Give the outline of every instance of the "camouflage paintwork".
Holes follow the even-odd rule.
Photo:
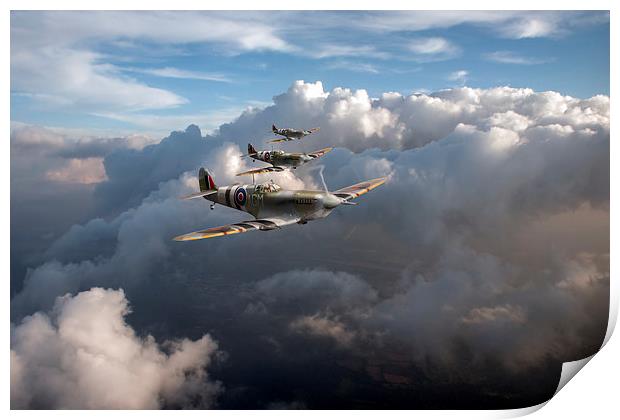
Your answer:
[[[242,233],[252,230],[271,230],[295,223],[304,224],[310,221],[326,217],[337,207],[344,204],[355,204],[348,201],[365,193],[383,184],[387,178],[379,178],[359,183],[334,192],[305,190],[286,190],[272,182],[257,184],[240,184],[218,187],[212,182],[213,179],[208,172],[201,168],[200,174],[204,179],[199,181],[201,186],[213,187],[191,195],[184,198],[195,198],[202,197],[212,202],[246,212],[254,216],[255,220],[247,221],[199,231],[175,237],[174,240],[180,241],[195,240]]]
[[[313,128],[306,130],[295,129],[289,128],[277,128],[274,123],[272,126],[272,133],[279,135],[284,137],[282,138],[278,138],[267,141],[267,143],[275,143],[288,141],[299,140],[306,136],[314,133],[319,131],[321,129],[319,127]]]
[[[325,148],[309,153],[291,153],[280,150],[266,151],[258,151],[250,144],[248,144],[248,154],[246,155],[254,160],[259,160],[271,164],[272,167],[261,168],[247,171],[237,174],[237,176],[253,174],[257,174],[271,172],[279,172],[288,169],[294,169],[321,157],[330,152],[334,148],[330,147]]]

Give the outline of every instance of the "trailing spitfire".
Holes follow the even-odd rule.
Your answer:
[[[239,184],[218,187],[210,173],[201,167],[198,174],[200,192],[181,198],[188,199],[203,198],[212,202],[211,209],[217,204],[233,208],[251,214],[256,219],[193,232],[175,237],[175,241],[189,241],[248,232],[254,230],[272,230],[296,223],[305,224],[309,221],[327,217],[333,210],[341,205],[357,205],[351,200],[381,185],[386,181],[385,177],[361,182],[332,192],[309,190],[285,190],[272,181],[263,183]],[[256,151],[252,145],[248,143],[248,157],[273,164],[272,166],[243,172],[236,175],[257,174],[271,172],[280,172],[286,169],[294,169],[322,156],[332,150],[331,146],[312,153],[288,153],[281,151]],[[278,129],[273,125],[274,132],[291,129]],[[306,131],[309,135],[311,130]],[[300,138],[308,134],[303,134]]]

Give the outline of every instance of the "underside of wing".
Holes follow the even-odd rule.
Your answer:
[[[270,166],[268,167],[267,167],[255,169],[250,170],[236,174],[236,176],[250,175],[255,174],[253,175],[259,174],[275,172],[280,172],[284,170],[284,168],[275,166]]]
[[[313,158],[317,158],[321,157],[327,153],[328,153],[333,150],[333,147],[328,147],[312,152],[307,155]]]
[[[361,182],[341,189],[333,192],[333,194],[346,200],[358,197],[385,183],[387,178],[383,177]]]
[[[266,143],[275,143],[291,141],[293,139],[290,139],[285,137],[283,138],[278,138],[266,141]]]
[[[172,238],[176,241],[188,241],[212,238],[214,237],[225,236],[257,230],[271,230],[280,228],[284,226],[298,222],[300,219],[288,218],[265,218],[263,219],[259,219],[211,228],[182,235]]]

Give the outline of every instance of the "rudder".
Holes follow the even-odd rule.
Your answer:
[[[218,189],[212,177],[209,173],[208,171],[201,167],[198,174],[200,189],[201,192]]]

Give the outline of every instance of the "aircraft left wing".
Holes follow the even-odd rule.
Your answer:
[[[278,138],[266,141],[266,143],[275,143],[291,141],[293,139],[290,139],[285,137],[283,138]]]
[[[286,219],[284,218],[265,218],[241,222],[202,230],[178,236],[172,239],[176,241],[188,241],[212,238],[214,237],[225,236],[257,230],[271,230],[280,228],[297,222],[301,219],[295,218]]]
[[[362,182],[343,188],[332,193],[333,194],[346,200],[358,197],[381,185],[386,182],[387,178],[383,177]]]
[[[248,175],[252,175],[274,172],[279,172],[284,171],[284,168],[275,166],[268,166],[270,167],[266,167],[255,169],[250,170],[240,173],[236,174],[236,176]]]

